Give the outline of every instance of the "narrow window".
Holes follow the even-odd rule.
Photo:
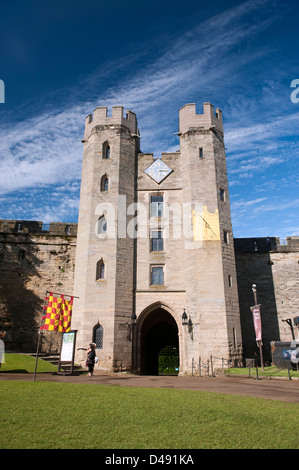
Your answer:
[[[105,279],[105,265],[103,261],[103,259],[102,259],[98,261],[96,267],[96,280],[101,280]]]
[[[106,174],[102,176],[101,181],[101,191],[108,191],[109,185],[109,180]]]
[[[103,143],[103,158],[108,159],[110,159],[110,146],[108,142],[107,141]]]
[[[106,234],[107,230],[107,222],[105,217],[103,216],[98,219],[98,234]]]
[[[229,235],[227,231],[223,231],[223,235],[224,243],[227,244],[229,243]]]
[[[220,194],[220,199],[221,201],[225,201],[225,190],[220,188],[219,192]]]
[[[157,266],[151,268],[151,285],[164,285],[164,276],[163,267],[157,267]]]
[[[236,348],[236,342],[237,344],[236,339],[236,332],[234,326],[233,328],[233,347]]]
[[[199,157],[202,159],[204,157],[203,152],[203,148],[199,148]]]
[[[24,260],[26,255],[26,251],[24,249],[20,249],[19,252],[18,256],[19,260]]]
[[[163,233],[162,231],[152,231],[151,234],[151,251],[163,251],[164,248]]]
[[[103,349],[103,326],[98,323],[93,329],[93,341],[95,344],[96,349]]]
[[[232,276],[230,275],[229,274],[228,279],[229,287],[232,287]]]
[[[151,206],[150,211],[151,217],[163,217],[163,196],[151,196]]]

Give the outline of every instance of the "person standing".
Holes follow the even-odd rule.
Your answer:
[[[86,363],[88,370],[88,376],[93,376],[93,372],[94,368],[96,354],[95,353],[95,347],[93,343],[90,343],[88,348],[87,351],[87,358]]]

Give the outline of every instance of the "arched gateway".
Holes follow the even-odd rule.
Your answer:
[[[140,373],[146,375],[169,374],[178,374],[179,368],[179,334],[178,326],[174,317],[169,308],[161,303],[155,303],[144,310],[139,317],[137,325],[137,367]]]

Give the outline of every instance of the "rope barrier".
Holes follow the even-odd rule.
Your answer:
[[[205,363],[200,356],[197,363],[193,357],[192,360],[192,376],[198,374],[201,378],[203,369],[206,377],[215,377],[214,370],[215,370],[215,362],[220,361],[221,366],[216,367],[218,369],[227,369],[227,376],[229,376],[229,372],[230,366],[233,361],[229,359],[225,358],[221,358],[211,355],[209,360],[208,358]],[[248,376],[251,377],[251,369],[255,369],[256,379],[259,379],[259,375],[267,377],[275,376],[279,373],[287,370],[289,379],[290,381],[292,378],[290,368],[273,369],[273,367],[269,367],[268,369],[260,370],[257,366],[253,367],[254,366],[249,365],[248,370]]]

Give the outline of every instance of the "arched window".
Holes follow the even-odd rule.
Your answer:
[[[19,260],[24,260],[26,256],[26,250],[22,249],[20,249],[19,252],[18,256]]]
[[[108,191],[109,185],[109,180],[106,174],[102,176],[101,181],[101,191]]]
[[[103,158],[108,159],[110,159],[110,146],[108,142],[109,141],[107,141],[103,143]]]
[[[105,279],[105,265],[103,261],[103,259],[102,259],[98,261],[96,267],[96,280],[101,280]]]
[[[98,223],[97,232],[99,234],[106,234],[107,230],[107,221],[105,217],[103,216],[102,216],[98,219]]]
[[[98,324],[94,326],[93,331],[93,341],[96,345],[96,349],[103,349],[103,326],[98,323]]]

